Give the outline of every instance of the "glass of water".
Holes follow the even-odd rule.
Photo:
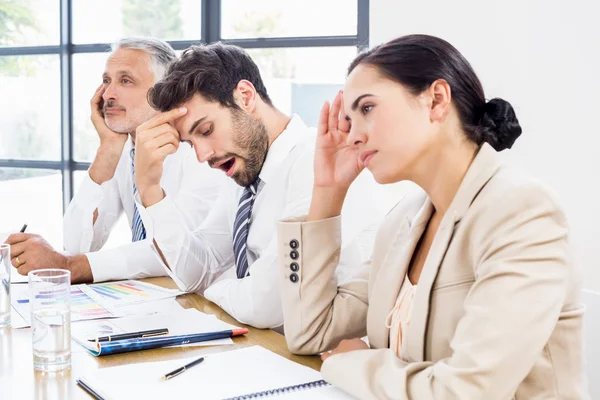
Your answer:
[[[11,266],[10,245],[6,244],[0,244],[0,328],[3,327],[9,326],[11,321],[10,281],[11,271]]]
[[[34,369],[44,371],[59,371],[70,367],[71,355],[70,300],[70,271],[58,269],[33,270],[28,273],[31,313],[31,319]]]

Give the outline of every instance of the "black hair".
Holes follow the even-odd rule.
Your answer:
[[[209,101],[219,102],[223,106],[234,109],[239,109],[233,98],[233,91],[241,80],[246,80],[252,83],[261,99],[270,105],[273,105],[262,80],[258,67],[246,52],[241,47],[219,43],[215,43],[207,45],[193,45],[184,51],[180,58],[170,65],[165,76],[148,91],[148,102],[153,108],[164,112],[179,106],[192,98],[195,94],[199,94]]]
[[[434,82],[439,79],[445,80],[451,88],[451,95],[467,138],[478,145],[487,142],[498,151],[511,147],[522,131],[511,103],[499,98],[495,98],[486,102],[482,85],[470,64],[457,49],[447,42],[439,38],[426,35],[408,35],[393,40],[358,55],[349,67],[348,75],[359,65],[364,64],[376,67],[383,76],[401,84],[415,95],[422,93]]]

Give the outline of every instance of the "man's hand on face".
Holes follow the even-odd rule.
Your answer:
[[[154,117],[140,126],[136,129],[135,160],[135,182],[143,204],[146,208],[156,203],[164,198],[164,194],[159,182],[163,173],[163,162],[167,156],[176,152],[179,146],[180,141],[179,132],[169,123],[182,116],[188,111],[183,107],[158,114]]]
[[[89,171],[90,176],[93,181],[100,185],[113,177],[124,147],[129,135],[112,131],[106,124],[102,110],[103,106],[103,94],[105,90],[104,84],[101,84],[96,91],[90,102],[91,110],[91,120],[100,138],[100,146]]]
[[[126,143],[128,136],[127,134],[119,133],[112,131],[106,124],[103,112],[103,96],[105,89],[105,85],[101,84],[97,89],[90,101],[91,113],[91,121],[99,136],[101,146],[110,147],[118,151],[119,155],[120,155],[125,143]]]
[[[11,260],[12,264],[17,270],[20,275],[27,275],[28,271],[51,268],[67,269],[68,257],[54,250],[47,241],[43,239],[39,234],[17,233],[9,236],[5,243],[11,245]]]

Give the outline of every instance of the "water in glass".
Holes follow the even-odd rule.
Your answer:
[[[49,309],[41,309],[33,312],[31,323],[33,339],[33,358],[34,368],[38,370],[51,371],[62,370],[70,365],[71,354],[70,347],[71,343],[70,314],[68,309]]]

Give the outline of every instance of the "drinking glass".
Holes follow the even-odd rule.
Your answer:
[[[70,367],[71,356],[70,301],[70,271],[58,269],[45,269],[41,270],[30,271],[28,275],[29,279],[33,356],[34,369],[44,371],[59,371]]]

